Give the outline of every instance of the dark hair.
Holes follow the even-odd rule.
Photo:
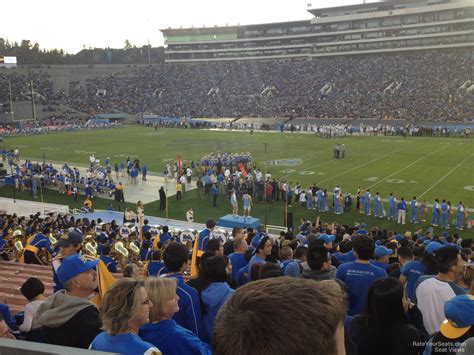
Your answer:
[[[203,260],[201,264],[201,271],[202,277],[204,281],[204,285],[203,290],[212,283],[215,282],[227,282],[227,269],[228,261],[225,257],[221,256],[212,256]]]
[[[345,240],[341,242],[339,246],[341,254],[342,253],[346,253],[353,249],[353,242],[350,240]]]
[[[187,263],[189,258],[189,252],[186,246],[182,244],[175,242],[169,242],[165,249],[163,253],[163,259],[166,266],[170,272],[179,272],[184,263]]]
[[[257,354],[262,355],[285,354],[335,354],[337,350],[335,335],[336,331],[345,317],[346,309],[341,299],[335,299],[320,289],[316,281],[287,277],[279,277],[251,282],[237,289],[221,308],[216,318],[212,345],[214,354],[219,355]],[[298,329],[298,332],[289,332],[288,329]],[[300,336],[310,332],[312,336]]]
[[[458,251],[456,247],[442,247],[435,252],[435,256],[438,267],[440,273],[448,273],[450,270],[450,268],[458,263]]]
[[[206,221],[206,228],[211,229],[215,227],[216,226],[216,222],[212,219],[210,219]]]
[[[373,259],[375,246],[375,242],[369,237],[364,235],[359,235],[361,236],[357,236],[353,242],[354,251],[357,253],[357,257],[360,259],[364,260],[368,260]]]
[[[220,250],[221,242],[219,239],[210,239],[207,244],[206,247],[206,251],[209,251],[216,252]]]
[[[401,246],[398,250],[397,254],[405,259],[409,259],[413,258],[413,252],[412,248],[411,248],[407,246]]]
[[[20,289],[21,292],[24,297],[29,301],[33,299],[39,295],[43,294],[45,290],[45,286],[41,280],[35,277],[30,277],[23,283]]]
[[[329,261],[330,260],[330,256],[328,251],[327,248],[321,245],[312,245],[308,248],[307,261],[308,264],[312,270],[321,270],[323,266],[324,263]]]
[[[270,239],[270,237],[266,236],[264,236],[261,240],[258,246],[255,251],[256,254],[258,254],[259,250],[264,249],[264,247],[266,243],[266,241]]]
[[[153,252],[151,256],[151,260],[156,261],[162,260],[161,259],[161,250],[157,250],[153,251]]]
[[[163,233],[167,233],[169,231],[169,227],[165,225],[165,226],[162,227],[162,231]]]
[[[366,307],[364,312],[367,320],[367,324],[370,329],[377,333],[383,333],[388,332],[387,335],[389,334],[390,330],[398,324],[402,324],[407,323],[403,305],[403,292],[404,292],[402,283],[396,278],[389,277],[375,281],[369,288]]]
[[[306,246],[299,246],[295,249],[294,254],[294,258],[297,259],[301,259],[303,257],[307,256],[307,250]]]
[[[250,281],[255,281],[259,279],[259,275],[260,269],[263,264],[259,263],[254,263],[250,269],[249,272],[250,277]]]
[[[425,275],[436,275],[439,271],[439,269],[435,256],[431,254],[426,251],[424,251],[422,255],[422,257],[421,261],[425,266]]]
[[[267,262],[268,263],[260,264],[259,273],[259,279],[265,279],[284,276],[283,271],[279,265],[273,263]]]

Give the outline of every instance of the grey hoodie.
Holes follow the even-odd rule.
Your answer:
[[[335,266],[331,266],[329,270],[309,270],[305,269],[301,275],[301,278],[310,279],[312,279],[318,281],[326,280],[335,279],[336,277],[337,268]]]
[[[64,324],[68,321],[80,311],[94,304],[89,301],[89,300],[65,294],[65,290],[60,290],[49,297],[43,302],[39,308],[33,321],[33,328],[43,326],[53,328],[58,327]]]

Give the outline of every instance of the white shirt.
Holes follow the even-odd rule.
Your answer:
[[[33,301],[29,303],[25,306],[23,323],[19,326],[19,330],[22,332],[29,332],[31,329],[32,322],[34,317],[36,314],[39,307],[44,301],[45,300],[36,300],[38,301]]]
[[[434,277],[433,277],[421,282],[416,289],[415,293],[417,301],[417,305],[421,312],[423,317],[423,322],[429,335],[439,331],[440,325],[445,319],[444,308],[444,304],[449,300],[456,296],[456,295],[449,283],[444,281],[441,281]]]

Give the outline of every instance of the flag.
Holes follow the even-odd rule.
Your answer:
[[[192,255],[191,264],[191,278],[195,278],[198,277],[198,271],[197,258],[201,256],[204,252],[203,251],[198,249],[199,241],[199,236],[195,238],[194,243]]]
[[[239,168],[242,173],[244,177],[247,177],[247,173],[243,164],[241,163],[239,163]]]
[[[110,287],[114,284],[116,280],[107,268],[104,262],[100,260],[96,267],[97,277],[97,281],[99,293],[90,301],[99,307],[101,303],[103,298]]]
[[[176,157],[177,165],[179,174],[181,175],[182,173],[183,162],[181,156],[178,154]]]

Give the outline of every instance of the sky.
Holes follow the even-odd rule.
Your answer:
[[[153,47],[162,46],[164,42],[160,29],[185,27],[211,27],[215,26],[256,24],[311,19],[312,15],[305,10],[309,8],[320,8],[351,4],[362,3],[362,0],[206,0],[83,0],[79,1],[63,0],[5,0],[1,6],[2,18],[0,24],[0,37],[20,43],[22,39],[29,39],[33,44],[38,42],[42,49],[58,48],[72,54],[76,53],[84,48],[123,48],[126,39],[133,45],[142,46],[149,42]]]

